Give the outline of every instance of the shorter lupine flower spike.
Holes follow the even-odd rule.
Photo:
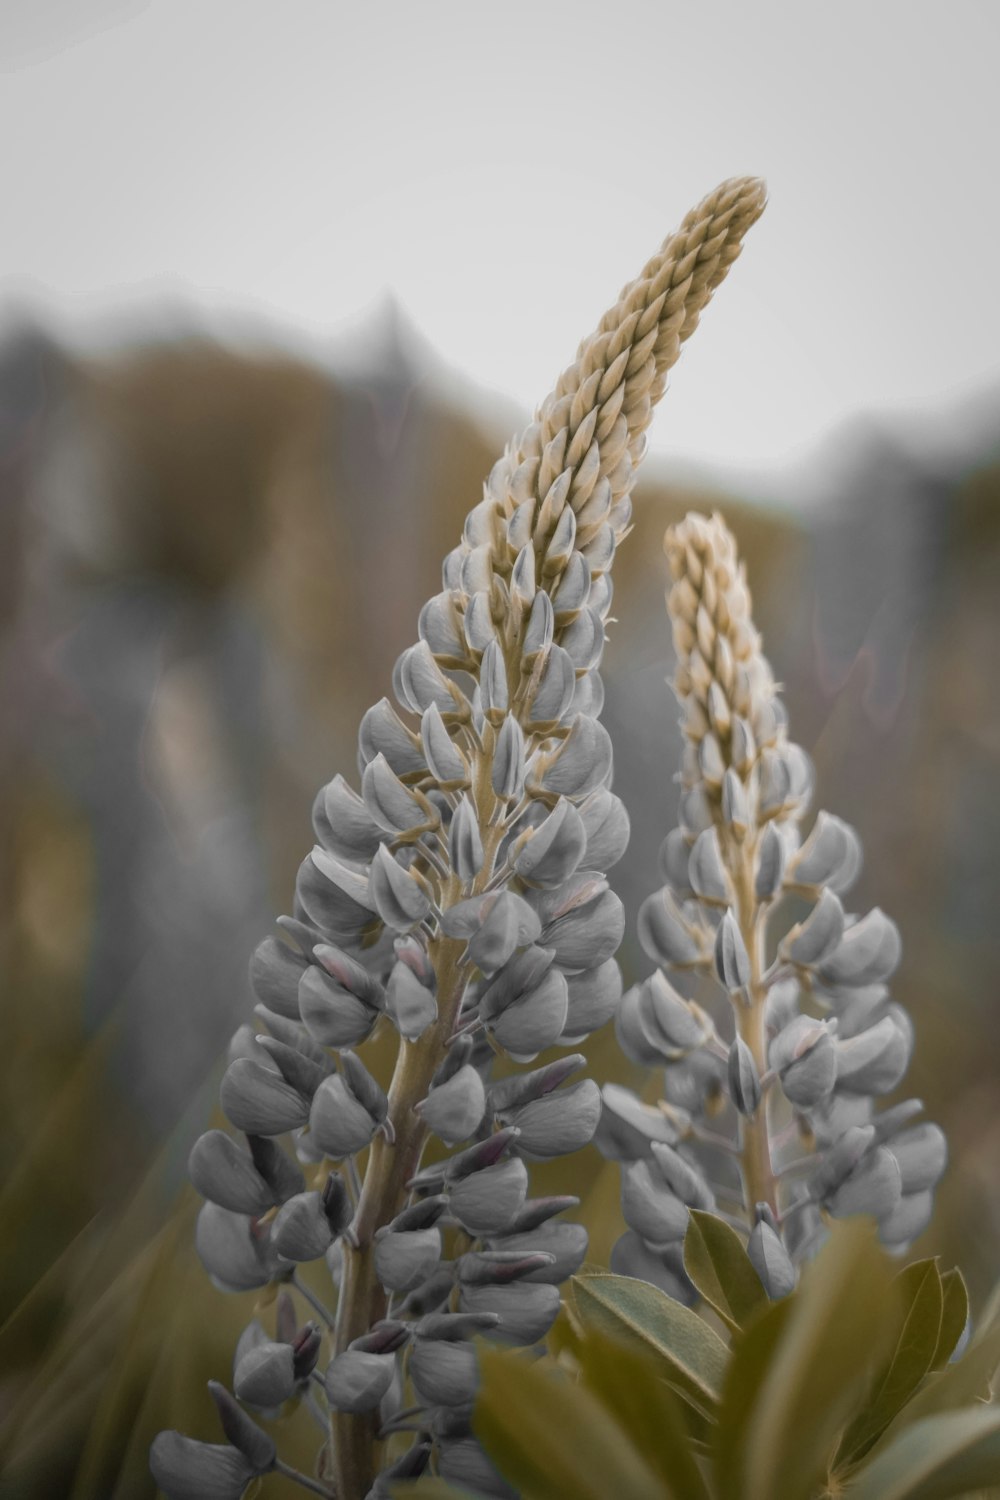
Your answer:
[[[656,969],[623,996],[616,1020],[617,1040],[633,1063],[663,1069],[662,1103],[653,1108],[619,1086],[607,1086],[597,1140],[604,1152],[621,1163],[624,1234],[612,1258],[612,1268],[652,1280],[683,1301],[694,1296],[677,1256],[691,1206],[710,1207],[718,1148],[738,1157],[747,1251],[769,1297],[782,1298],[795,1287],[798,1264],[820,1247],[828,1220],[856,1214],[875,1217],[884,1245],[901,1252],[927,1225],[947,1152],[940,1128],[919,1119],[923,1106],[912,1100],[878,1113],[877,1101],[901,1084],[913,1050],[913,1025],[887,988],[901,956],[899,928],[879,909],[857,915],[843,904],[862,864],[860,839],[845,821],[821,810],[806,827],[814,777],[805,752],[790,742],[773,675],[752,620],[749,593],[733,536],[720,518],[690,515],[665,539],[671,579],[667,600],[676,657],[674,682],[685,740],[678,827],[667,835],[660,854],[665,885],[646,899],[639,912],[638,936]],[[715,998],[705,998],[705,982],[715,979]],[[701,1198],[690,1189],[689,1175],[704,1187]]]

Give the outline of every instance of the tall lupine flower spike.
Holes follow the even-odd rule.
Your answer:
[[[746,178],[725,183],[689,216],[604,319],[524,433],[496,465],[443,571],[443,588],[420,612],[419,640],[398,658],[393,681],[396,707],[384,698],[364,715],[359,734],[360,793],[338,776],[318,794],[313,815],[318,844],[299,869],[293,917],[280,919],[286,941],[265,939],[250,965],[261,1035],[244,1027],[222,1084],[222,1107],[247,1144],[213,1130],[193,1150],[191,1172],[205,1198],[196,1243],[206,1268],[222,1288],[303,1287],[296,1266],[325,1259],[335,1314],[312,1292],[307,1333],[288,1312],[274,1339],[255,1321],[241,1340],[233,1376],[237,1398],[272,1414],[302,1392],[328,1403],[331,1441],[321,1471],[341,1500],[387,1495],[390,1479],[416,1476],[429,1461],[443,1476],[509,1495],[471,1438],[475,1334],[529,1346],[543,1339],[559,1308],[559,1283],[581,1264],[587,1243],[583,1227],[560,1218],[576,1199],[529,1199],[526,1161],[557,1156],[587,1144],[597,1128],[601,1099],[578,1054],[494,1081],[490,1067],[497,1054],[528,1064],[549,1047],[573,1047],[614,1014],[622,989],[614,957],[624,929],[622,909],[605,876],[627,847],[628,817],[610,788],[611,760],[599,675],[616,545],[629,527],[631,489],[651,411],[671,366],[764,204],[763,184]],[[236,1493],[274,1460],[256,1439],[228,1457],[168,1434],[154,1451],[154,1472],[169,1495]],[[386,1094],[355,1051],[381,1026],[399,1032],[398,1059]],[[409,1453],[381,1475],[381,1437],[407,1429],[415,1434]],[[431,1135],[448,1149],[420,1165]]]
[[[861,868],[861,847],[856,833],[840,819],[821,810],[803,838],[814,773],[805,752],[787,739],[785,715],[750,612],[750,597],[733,538],[721,519],[691,514],[665,538],[672,582],[666,596],[677,660],[674,682],[685,740],[678,828],[667,835],[660,858],[666,882],[639,910],[639,940],[658,969],[623,997],[616,1022],[622,1048],[636,1063],[665,1067],[664,1098],[656,1110],[614,1085],[606,1088],[600,1139],[606,1152],[622,1161],[622,1203],[628,1230],[613,1252],[614,1268],[652,1280],[682,1300],[694,1293],[683,1271],[683,1241],[690,1207],[714,1207],[744,1229],[751,1258],[770,1297],[782,1297],[795,1285],[797,1264],[819,1247],[828,1219],[859,1213],[875,1216],[884,1244],[901,1251],[925,1228],[947,1156],[944,1136],[912,1099],[877,1112],[875,1102],[898,1086],[910,1061],[913,1029],[904,1010],[889,997],[888,982],[901,956],[896,925],[877,908],[859,918],[841,904]]]

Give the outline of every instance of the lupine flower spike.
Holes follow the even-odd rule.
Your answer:
[[[855,830],[823,810],[804,831],[814,778],[806,753],[787,739],[785,714],[751,617],[750,598],[733,537],[721,519],[691,514],[665,538],[671,577],[667,600],[677,661],[674,682],[685,740],[678,827],[668,834],[660,856],[665,883],[639,910],[639,938],[656,971],[624,996],[616,1021],[620,1045],[636,1063],[664,1068],[663,1102],[653,1109],[619,1086],[606,1087],[600,1138],[605,1151],[622,1162],[622,1205],[628,1229],[613,1251],[612,1268],[654,1281],[680,1300],[694,1295],[682,1266],[689,1207],[714,1208],[744,1228],[750,1257],[770,1297],[779,1299],[795,1286],[798,1264],[819,1247],[827,1220],[859,1213],[875,1217],[885,1245],[902,1251],[927,1224],[946,1159],[945,1138],[914,1099],[877,1111],[875,1102],[900,1084],[912,1053],[912,1024],[887,987],[900,958],[900,932],[880,909],[855,916],[842,903],[860,871],[862,852]]]
[[[205,1198],[196,1239],[206,1269],[221,1288],[298,1288],[297,1265],[326,1260],[333,1327],[287,1314],[274,1337],[252,1322],[237,1349],[233,1389],[242,1405],[272,1414],[305,1390],[328,1405],[330,1440],[315,1488],[350,1500],[387,1495],[390,1482],[426,1468],[490,1494],[510,1494],[470,1435],[477,1334],[529,1346],[543,1339],[559,1308],[559,1283],[582,1263],[586,1231],[561,1217],[577,1200],[528,1197],[528,1161],[575,1151],[594,1136],[601,1096],[578,1054],[494,1079],[496,1056],[528,1064],[549,1047],[572,1048],[615,1013],[622,987],[614,956],[624,930],[622,907],[605,878],[627,846],[628,817],[610,787],[612,763],[598,672],[611,597],[610,566],[630,521],[630,495],[653,405],[679,352],[765,203],[759,180],[728,181],[693,211],[607,314],[525,431],[496,465],[419,620],[419,639],[397,660],[393,704],[385,697],[365,714],[359,733],[360,791],[338,775],[319,793],[313,814],[317,843],[300,868],[293,913],[258,950],[251,967],[257,1022],[239,1033],[221,1091],[222,1108],[244,1142],[211,1130],[193,1150],[190,1172]],[[164,1433],[153,1448],[153,1470],[168,1495],[234,1495],[280,1459],[232,1416],[227,1450]],[[398,1032],[398,1060],[386,1092],[357,1052],[379,1027]],[[386,1469],[381,1437],[410,1428],[413,1446]],[[444,1145],[421,1165],[430,1138]]]

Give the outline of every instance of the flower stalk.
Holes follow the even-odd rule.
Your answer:
[[[273,1340],[256,1320],[242,1335],[233,1373],[237,1398],[271,1412],[308,1386],[322,1356],[332,1439],[324,1465],[339,1496],[378,1499],[429,1465],[444,1478],[498,1495],[510,1494],[470,1435],[476,1376],[475,1334],[530,1346],[542,1340],[559,1310],[559,1283],[583,1263],[587,1234],[561,1217],[576,1199],[528,1199],[527,1160],[557,1157],[587,1144],[597,1128],[601,1095],[592,1080],[570,1081],[586,1060],[578,1053],[496,1080],[491,1066],[498,1055],[526,1065],[554,1046],[568,1050],[613,1016],[622,992],[614,956],[625,928],[621,905],[605,878],[628,844],[628,815],[611,790],[612,746],[599,720],[603,697],[600,675],[614,555],[631,522],[631,491],[652,410],[672,365],[765,203],[761,182],[738,178],[711,193],[628,286],[523,432],[495,466],[419,622],[419,640],[399,657],[392,680],[396,706],[382,698],[359,726],[360,793],[339,776],[320,792],[313,814],[317,845],[300,867],[292,916],[279,922],[288,941],[265,940],[250,966],[263,1035],[242,1029],[220,1091],[224,1111],[247,1145],[211,1131],[192,1152],[192,1178],[207,1200],[199,1219],[197,1249],[218,1284],[235,1290],[291,1283],[297,1264],[324,1258],[339,1294],[333,1337],[298,1327],[289,1303]],[[202,1446],[167,1433],[153,1446],[153,1472],[168,1495],[190,1493]],[[386,1026],[399,1032],[397,1062],[385,1092],[355,1050]],[[221,1461],[219,1500],[267,1469],[259,1452]],[[417,1436],[409,1451],[386,1467],[383,1441],[403,1421]],[[424,1166],[423,1150],[433,1136],[446,1150]]]

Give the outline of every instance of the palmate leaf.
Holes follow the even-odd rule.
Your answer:
[[[894,1285],[898,1295],[895,1308],[896,1324],[889,1354],[878,1369],[859,1410],[846,1429],[837,1458],[837,1470],[849,1468],[866,1454],[915,1392],[932,1367],[941,1337],[944,1296],[940,1273],[935,1260],[922,1260],[907,1266],[895,1279]]]
[[[593,1393],[554,1371],[529,1362],[522,1356],[483,1348],[480,1354],[480,1389],[473,1420],[474,1431],[499,1471],[518,1489],[523,1500],[609,1500],[669,1500],[669,1494],[644,1459],[633,1448],[621,1426]]]
[[[736,1230],[715,1215],[699,1210],[692,1210],[684,1245],[684,1261],[687,1274],[703,1299],[714,1309],[730,1329],[735,1332],[766,1307],[768,1299],[758,1275]]]
[[[826,1476],[832,1449],[841,1428],[868,1379],[872,1364],[883,1356],[894,1292],[885,1256],[878,1249],[870,1226],[862,1222],[836,1225],[822,1256],[806,1269],[801,1286],[792,1300],[792,1309],[782,1327],[747,1423],[742,1482],[732,1493],[732,1500],[775,1500],[807,1500]]]
[[[575,1317],[583,1330],[594,1329],[626,1345],[657,1356],[662,1368],[663,1378],[701,1413],[712,1417],[718,1405],[728,1353],[726,1344],[699,1316],[647,1282],[606,1273],[573,1276],[571,1290]]]
[[[970,1490],[1000,1485],[1000,1407],[978,1406],[925,1418],[908,1427],[873,1460],[865,1466],[844,1493],[846,1500],[940,1500],[967,1495]]]
[[[584,1383],[621,1425],[631,1446],[643,1457],[672,1500],[712,1500],[693,1451],[688,1416],[692,1409],[679,1400],[661,1377],[660,1364],[651,1354],[627,1347],[591,1328],[576,1344],[576,1356]]]

